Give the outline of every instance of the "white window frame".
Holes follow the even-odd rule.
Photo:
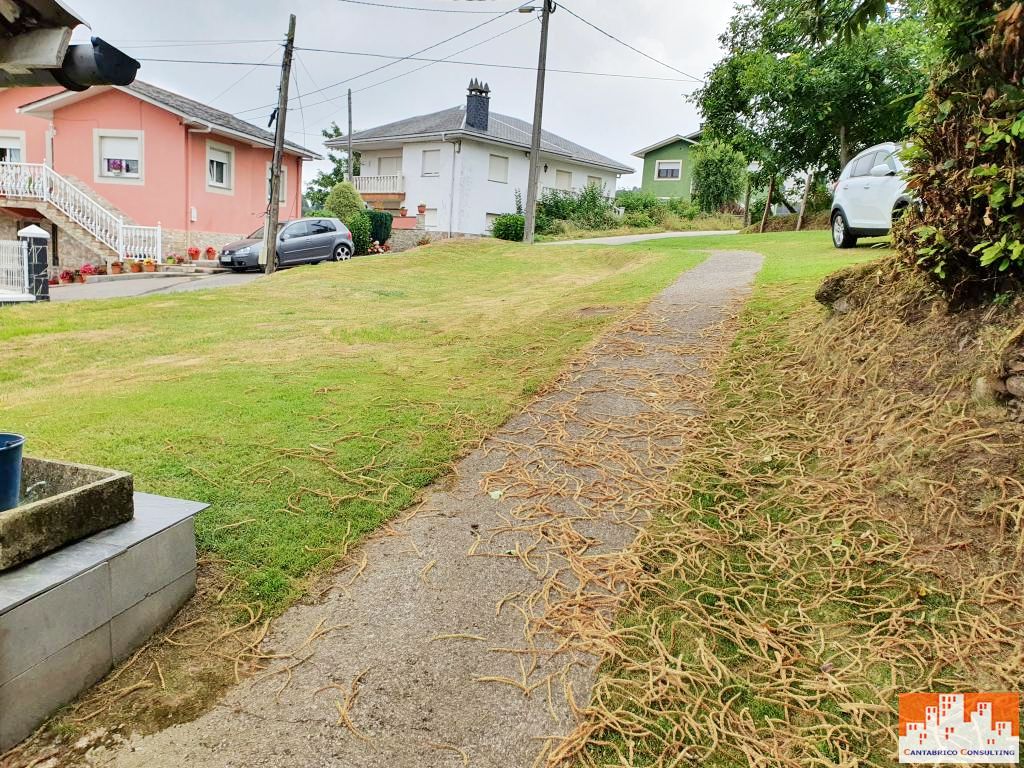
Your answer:
[[[424,221],[424,225],[426,229],[437,230],[440,224],[439,213],[439,209],[435,208],[428,208],[426,211]]]
[[[220,194],[234,195],[236,172],[236,152],[233,146],[207,139],[206,146],[206,187],[208,191]],[[225,184],[220,184],[214,181],[210,175],[211,149],[227,154],[229,158],[227,165]]]
[[[111,184],[145,185],[145,132],[141,130],[131,130],[96,128],[93,131],[94,180],[96,183]],[[103,171],[103,159],[101,155],[102,138],[135,138],[138,142],[139,170],[137,175],[131,176],[114,176],[106,175]]]
[[[288,166],[286,162],[282,162],[281,173],[281,184],[279,205],[282,207],[287,204],[288,196]],[[270,194],[270,181],[271,177],[272,161],[266,162],[266,188],[267,202],[269,202]]]
[[[0,132],[0,141],[12,144],[17,144],[21,155],[21,159],[13,162],[23,163],[27,163],[26,131],[5,130]]]
[[[421,177],[440,177],[441,161],[441,149],[423,149],[421,157]],[[426,158],[428,153],[436,153],[437,159],[436,171],[428,172],[426,168]]]
[[[492,153],[488,157],[488,181],[498,183],[507,184],[510,170],[510,157]],[[493,164],[495,159],[504,161],[504,178],[496,178],[494,172]]]
[[[560,191],[572,191],[573,187],[573,172],[565,169],[555,169],[554,171],[554,188]],[[559,177],[559,174],[567,174],[569,178],[568,185],[564,187],[560,186],[558,181]]]
[[[668,159],[656,160],[655,167],[654,181],[665,182],[677,182],[682,180],[683,162],[681,158],[679,159]],[[679,176],[673,177],[660,177],[660,171],[663,165],[677,165],[678,165]]]
[[[587,186],[594,185],[598,187],[603,190],[605,188],[606,184],[605,180],[600,176],[596,176],[588,175],[587,180]]]

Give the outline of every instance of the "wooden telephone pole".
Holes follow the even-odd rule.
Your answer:
[[[534,243],[536,223],[536,209],[538,196],[539,171],[542,129],[543,106],[545,87],[549,21],[555,6],[554,0],[543,0],[541,23],[541,34],[535,100],[535,108],[533,122],[525,219],[524,242],[531,244]]]
[[[347,175],[349,183],[353,183],[354,171],[354,167],[352,139],[352,128],[353,124],[352,109],[352,91],[350,87],[348,90],[348,120],[347,143]]]
[[[296,16],[291,14],[282,66],[278,105],[276,113],[277,121],[273,159],[271,168],[270,193],[265,221],[263,253],[265,260],[265,273],[269,275],[275,271],[277,264],[276,252],[277,244],[277,233],[279,221],[281,171],[282,167],[287,115],[289,86],[294,48]]]

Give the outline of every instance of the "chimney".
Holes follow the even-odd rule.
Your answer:
[[[469,84],[466,111],[466,127],[481,132],[487,132],[489,125],[489,112],[490,90],[488,85],[479,81],[474,78]]]

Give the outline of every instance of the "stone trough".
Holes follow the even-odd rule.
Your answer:
[[[34,490],[28,502],[0,514],[0,753],[24,739],[54,711],[75,698],[143,644],[178,611],[195,591],[196,567],[194,517],[206,504],[133,492],[132,475],[114,470],[26,458],[23,465],[23,491]]]
[[[128,473],[82,465],[42,460],[26,457],[22,466],[22,497],[28,489],[38,488],[39,500],[24,503],[12,510],[0,513],[0,572],[37,558],[70,543],[132,519],[134,513],[133,500],[133,477]]]

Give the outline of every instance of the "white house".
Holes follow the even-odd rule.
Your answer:
[[[413,212],[420,203],[426,203],[426,228],[448,234],[486,234],[495,216],[514,211],[517,189],[525,202],[527,194],[531,133],[531,123],[490,111],[490,87],[475,80],[470,83],[467,104],[357,132],[352,135],[353,150],[360,155],[360,175],[353,180],[362,197],[379,209],[397,210],[404,206]],[[607,196],[614,196],[619,175],[633,172],[632,168],[554,134],[543,131],[539,187],[579,192],[592,183],[601,187]],[[346,149],[346,136],[325,142],[331,148]]]

